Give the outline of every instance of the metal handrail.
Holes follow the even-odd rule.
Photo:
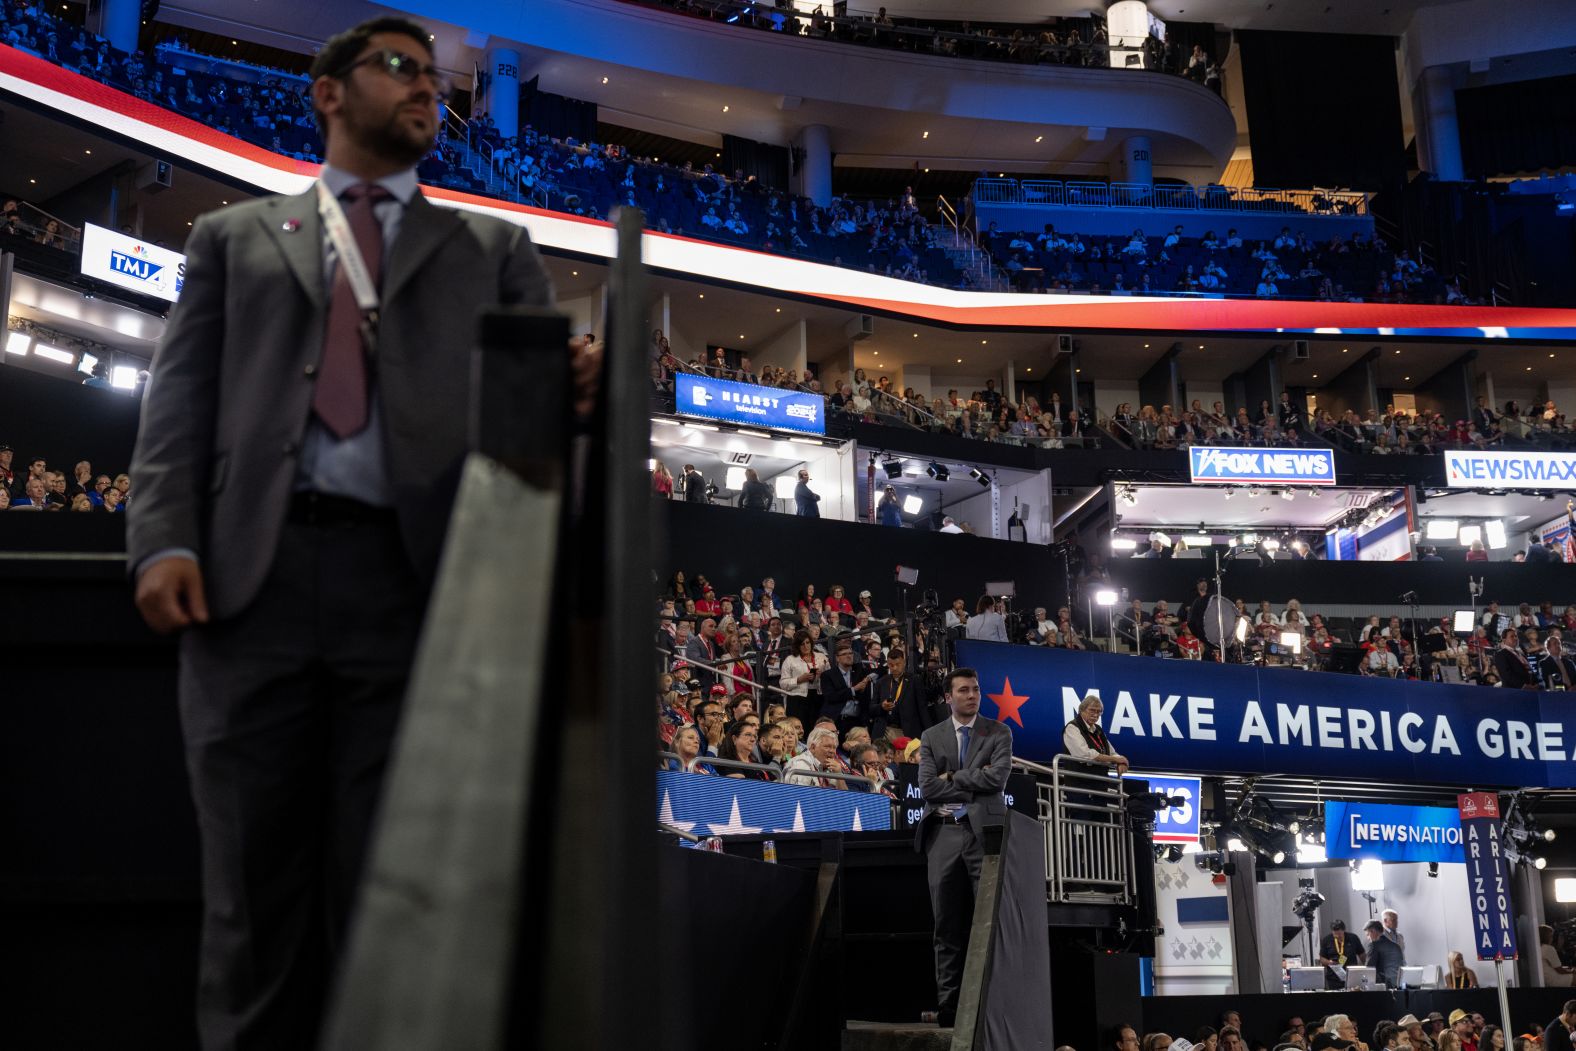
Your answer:
[[[696,835],[659,820],[657,823],[659,830],[669,833],[687,842],[694,843],[701,843],[702,837]]]
[[[768,690],[786,697],[794,697],[798,696],[775,686],[765,683],[755,682],[732,674],[723,670],[718,666],[691,658],[684,654],[676,654],[669,650],[657,645],[656,651],[676,660],[684,660],[688,665],[698,666],[712,673],[740,683],[744,683],[753,689],[761,689]]]
[[[869,388],[872,393],[882,395],[895,402],[906,412],[913,411],[927,417],[937,425],[943,421],[927,409],[913,404],[887,390],[873,386]],[[905,423],[910,422],[905,419]]]
[[[701,755],[694,761],[716,767],[763,772],[767,774],[770,781],[785,784],[785,772],[772,765],[749,763]],[[863,775],[838,771],[816,771],[815,777],[839,780],[862,786],[866,792],[874,794],[877,790],[869,778]],[[674,752],[658,750],[658,759],[670,759],[683,764],[684,760]],[[896,785],[894,780],[882,780],[878,788],[888,789]],[[813,787],[795,785],[791,787]]]
[[[975,202],[1090,208],[1175,209],[1210,211],[1283,213],[1291,209],[1305,214],[1358,217],[1370,215],[1370,194],[1358,191],[1313,189],[1294,190],[1260,187],[1229,187],[1217,184],[1179,186],[1116,182],[1108,183],[1066,180],[1021,180],[1006,178],[980,178],[974,182],[970,195]]]

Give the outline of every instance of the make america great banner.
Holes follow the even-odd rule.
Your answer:
[[[957,643],[957,662],[979,671],[985,715],[1005,721],[1014,734],[1014,755],[1046,764],[1060,751],[1063,731],[1084,694],[1095,691],[1104,703],[1103,725],[1115,748],[1138,768],[1202,773],[1282,773],[1325,777],[1482,786],[1576,787],[1576,702],[1571,695],[1365,678],[1358,676],[964,641]]]

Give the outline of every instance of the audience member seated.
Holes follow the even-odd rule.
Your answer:
[[[87,511],[124,512],[130,498],[131,481],[128,475],[120,474],[113,479],[105,474],[94,476],[91,463],[85,460],[75,463],[70,482],[65,471],[49,469],[45,458],[37,457],[16,465],[12,448],[0,443],[0,510],[35,511]]]

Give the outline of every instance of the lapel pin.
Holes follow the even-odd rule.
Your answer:
[[[300,228],[301,224],[299,219],[291,218],[284,221],[281,228],[284,232],[291,233],[297,232]]]

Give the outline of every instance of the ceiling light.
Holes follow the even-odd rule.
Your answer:
[[[956,358],[956,363],[961,364],[963,360],[963,359],[959,358],[957,360]]]
[[[1343,348],[1342,351],[1343,354],[1349,352],[1349,348]]]
[[[609,83],[609,78],[606,76],[602,76],[601,83],[605,85]]]
[[[725,113],[729,112],[730,107],[725,104],[722,108],[722,112]]]
[[[902,508],[904,512],[910,515],[917,515],[923,510],[923,498],[914,494],[910,494],[904,498]]]
[[[1040,143],[1043,139],[1043,135],[1035,137],[1035,143]]]
[[[84,152],[87,155],[91,155],[92,152],[91,149],[85,149]]]
[[[1295,499],[1295,493],[1290,489],[1285,489],[1280,492],[1281,498],[1287,501],[1291,501]]]
[[[781,312],[781,308],[777,308],[776,307],[775,312],[780,314]]]
[[[68,351],[47,344],[39,343],[33,347],[34,356],[64,364],[71,364],[75,362],[75,355]]]
[[[1410,381],[1410,377],[1409,376],[1405,376],[1403,381]]]
[[[1312,374],[1311,378],[1316,379],[1317,379],[1319,374],[1316,373]]]
[[[572,271],[570,276],[578,276],[578,271]]]
[[[988,344],[988,340],[984,339],[981,340],[981,345],[986,345]]]
[[[929,134],[928,130],[922,132],[922,139],[928,139]]]
[[[915,332],[914,334],[913,332],[913,338],[919,338],[919,333]]]
[[[1032,373],[1032,367],[1028,368],[1025,369],[1026,373]]]
[[[1146,349],[1150,348],[1150,343],[1146,343],[1142,346]]]
[[[698,293],[698,298],[702,299],[706,298],[704,293],[700,293],[699,295]]]
[[[1393,352],[1397,355],[1401,354],[1401,349],[1397,349]]]

